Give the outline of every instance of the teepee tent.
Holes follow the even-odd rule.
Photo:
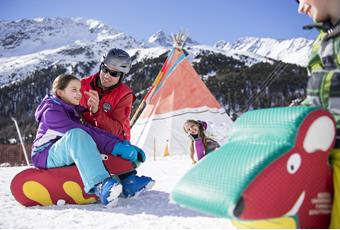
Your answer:
[[[182,48],[177,46],[170,52],[157,77],[142,102],[143,108],[137,120],[132,119],[133,125],[131,131],[131,142],[141,148],[151,157],[151,156],[184,155],[188,154],[188,148],[190,141],[188,135],[184,132],[183,125],[186,120],[190,119],[207,121],[209,133],[222,144],[226,142],[228,130],[232,123],[232,121],[202,81],[188,60]]]

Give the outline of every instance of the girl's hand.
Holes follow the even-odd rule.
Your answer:
[[[85,94],[89,96],[89,98],[87,102],[87,104],[91,113],[94,114],[98,111],[99,103],[99,96],[97,91],[93,90],[88,90],[90,91],[84,91]]]

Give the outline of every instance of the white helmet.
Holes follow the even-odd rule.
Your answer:
[[[130,71],[131,65],[131,58],[128,53],[121,49],[115,48],[111,49],[102,57],[102,63],[106,65],[108,67],[124,73],[125,74],[126,74]]]

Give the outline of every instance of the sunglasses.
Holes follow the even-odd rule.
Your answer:
[[[297,3],[300,4],[300,0],[296,0]]]
[[[100,68],[101,70],[104,74],[109,73],[111,77],[121,77],[123,74],[123,72],[116,71],[112,71],[110,70],[102,63]]]

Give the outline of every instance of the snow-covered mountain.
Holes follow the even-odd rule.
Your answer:
[[[172,36],[165,33],[165,32],[161,30],[157,32],[149,37],[148,42],[149,45],[167,47],[173,47]],[[198,42],[194,40],[190,37],[187,37],[186,44],[186,45],[190,47],[192,46],[199,45],[199,42]]]
[[[161,30],[157,32],[156,33],[149,37],[148,42],[150,44],[155,45],[153,46],[158,46],[171,47],[173,43],[172,42],[171,36],[167,35],[164,31]]]
[[[31,20],[25,19],[8,22],[0,21],[0,85],[6,84],[20,80],[38,69],[43,69],[56,64],[72,65],[81,62],[98,62],[101,56],[104,52],[112,47],[120,47],[127,50],[139,48],[144,48],[142,43],[127,34],[117,31],[105,25],[99,21],[88,19],[78,18],[74,19],[68,18],[40,18]]]
[[[311,45],[312,45],[312,41],[304,38],[300,38],[284,40],[278,40],[270,38],[245,37],[239,39],[234,43],[227,42],[222,40],[216,43],[213,47],[219,50],[223,50],[229,52],[242,53],[247,55],[249,53],[271,58],[276,60],[280,60],[284,62],[292,63],[304,66],[306,67]]]
[[[141,44],[133,38],[113,29],[99,21],[95,20],[79,18],[39,18],[35,19],[24,19],[16,21],[0,21],[0,57],[21,56],[40,52],[46,50],[52,50],[67,46],[74,44],[78,44],[105,43],[105,41],[113,41],[115,42],[124,40],[124,44],[125,48],[139,47]]]
[[[151,36],[147,41],[139,41],[133,37],[122,32],[116,30],[96,20],[80,18],[39,18],[35,19],[25,19],[14,21],[0,21],[0,86],[4,86],[23,79],[37,70],[44,69],[58,64],[66,66],[67,68],[76,66],[79,63],[92,63],[90,66],[96,67],[103,53],[109,49],[115,47],[119,47],[128,51],[130,55],[134,56],[136,62],[146,58],[158,57],[172,47],[171,36],[167,34],[163,31],[159,31]],[[260,62],[271,62],[270,59],[275,59],[302,65],[306,65],[307,55],[310,48],[311,41],[301,38],[281,41],[273,39],[251,38],[243,38],[232,44],[224,41],[220,41],[213,46],[200,44],[193,39],[189,37],[187,41],[187,49],[192,56],[205,52],[214,53],[220,53],[234,58],[250,65]]]

